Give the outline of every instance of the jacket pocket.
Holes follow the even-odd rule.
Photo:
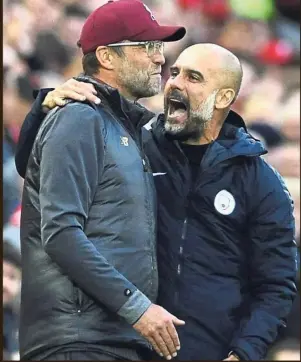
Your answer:
[[[92,309],[96,307],[94,300],[84,293],[77,285],[73,283],[73,299],[75,307],[77,313],[87,311],[88,309]]]
[[[210,301],[209,305],[207,303],[200,306],[199,313],[199,317],[195,315],[196,320],[198,320],[198,324],[203,325],[209,332],[210,330],[210,335],[215,341],[224,345],[228,345],[232,339],[235,331],[236,323],[235,318],[229,315],[229,309],[221,310],[215,310],[209,306],[212,305],[214,304]]]
[[[84,294],[79,287],[76,286],[76,284],[73,284],[73,298],[75,305],[76,313],[85,311],[87,303],[87,302],[85,299]]]
[[[73,299],[75,306],[76,312],[81,311],[82,307],[80,304],[79,291],[79,289],[75,286],[77,285],[73,284]]]

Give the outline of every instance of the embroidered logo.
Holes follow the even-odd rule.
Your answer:
[[[234,211],[236,203],[234,198],[232,194],[225,190],[222,190],[216,194],[214,201],[214,206],[215,208],[220,214],[225,215],[229,215]]]
[[[143,4],[143,5],[147,11],[148,11],[150,15],[152,20],[155,21],[156,21],[156,20],[152,12],[148,7],[147,5]]]
[[[120,136],[121,141],[121,145],[125,146],[129,146],[128,139],[128,137],[124,137]]]

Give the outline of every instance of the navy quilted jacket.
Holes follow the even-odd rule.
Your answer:
[[[296,293],[295,281],[296,275],[296,245],[294,239],[293,203],[280,175],[264,161],[261,155],[267,153],[262,144],[248,133],[241,117],[231,110],[217,140],[210,144],[201,162],[196,182],[192,185],[188,161],[177,142],[169,141],[164,132],[162,115],[149,131],[144,131],[144,148],[150,159],[157,192],[158,206],[158,232],[159,304],[185,321],[186,325],[178,329],[182,347],[177,359],[184,360],[223,360],[232,349],[244,360],[256,360],[264,358],[268,347],[276,338],[279,328],[284,325]]]

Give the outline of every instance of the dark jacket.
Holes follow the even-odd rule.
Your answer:
[[[51,111],[39,129],[28,163],[24,184],[21,227],[22,277],[20,334],[21,358],[28,358],[32,354],[47,348],[73,342],[84,342],[97,345],[142,346],[150,347],[145,339],[132,328],[131,324],[135,323],[157,297],[157,268],[155,242],[156,228],[156,205],[153,178],[141,145],[141,128],[154,115],[142,107],[122,98],[116,90],[94,82],[102,102],[99,106],[72,102],[62,108]],[[91,79],[79,78],[87,81]]]
[[[256,360],[263,358],[269,345],[276,337],[279,327],[284,324],[296,292],[295,282],[296,272],[296,250],[294,240],[294,225],[292,200],[279,174],[260,157],[266,152],[261,143],[247,133],[243,120],[235,112],[230,112],[218,139],[210,145],[200,165],[200,173],[195,185],[191,185],[188,161],[177,143],[169,141],[164,133],[162,115],[150,131],[143,130],[144,149],[150,160],[158,195],[158,228],[159,304],[178,317],[186,320],[186,325],[178,329],[181,345],[178,360],[223,360],[232,349],[243,359]],[[42,120],[37,117],[27,118],[27,130],[34,129]],[[19,150],[19,168],[26,168],[26,157],[22,157]],[[22,136],[26,147],[31,148],[25,131]]]
[[[295,282],[296,274],[296,251],[294,239],[294,224],[292,200],[279,174],[260,157],[266,152],[261,143],[249,136],[241,117],[231,111],[216,142],[210,144],[201,162],[196,183],[191,184],[189,164],[178,143],[169,141],[164,134],[162,115],[154,125],[151,132],[144,132],[144,147],[149,157],[155,178],[158,201],[158,230],[159,304],[178,317],[186,321],[186,325],[178,329],[182,348],[177,358],[184,360],[223,360],[232,349],[244,360],[257,360],[263,358],[269,345],[276,337],[279,327],[284,324],[296,292]]]

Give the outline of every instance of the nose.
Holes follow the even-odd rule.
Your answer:
[[[181,92],[184,88],[184,82],[182,77],[181,74],[179,74],[174,77],[169,77],[168,81],[170,88],[175,89],[181,90]]]
[[[155,52],[157,53],[153,55],[153,62],[158,65],[164,65],[165,63],[165,58],[164,54],[163,54],[159,52]]]

